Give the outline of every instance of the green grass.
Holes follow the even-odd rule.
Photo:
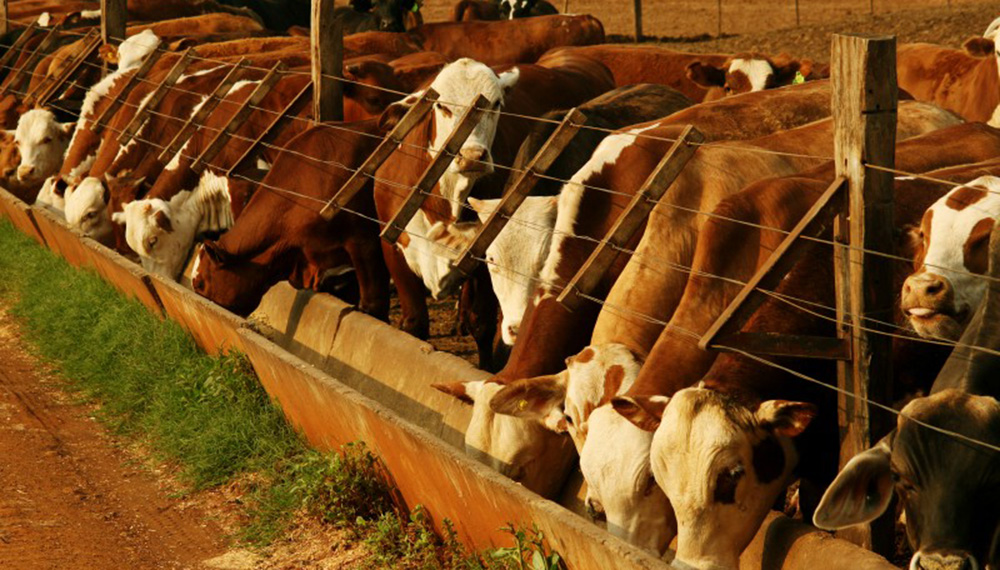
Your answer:
[[[436,535],[424,509],[401,513],[394,503],[379,460],[359,444],[345,446],[339,454],[313,451],[289,426],[260,385],[249,362],[237,353],[217,358],[206,356],[178,325],[150,314],[142,305],[123,296],[90,271],[79,271],[16,231],[6,220],[0,220],[0,300],[20,321],[25,339],[43,361],[71,383],[67,387],[99,406],[98,418],[116,433],[145,444],[159,459],[176,466],[181,480],[192,492],[226,483],[245,475],[247,520],[238,538],[261,546],[280,536],[295,513],[304,513],[323,522],[348,529],[372,548],[372,567],[553,570],[561,565],[557,554],[547,553],[540,533],[509,528],[516,546],[476,555],[467,553],[450,532],[443,538]]]

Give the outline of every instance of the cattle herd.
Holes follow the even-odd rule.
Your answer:
[[[271,286],[284,279],[301,288],[347,287],[360,310],[387,321],[393,292],[401,305],[400,328],[425,339],[430,326],[427,298],[458,298],[458,321],[477,341],[480,366],[495,374],[488,381],[456,382],[444,377],[434,387],[474,407],[465,443],[478,458],[543,496],[555,496],[578,465],[586,482],[586,507],[613,534],[660,555],[676,539],[676,560],[697,568],[733,568],[770,510],[778,507],[828,530],[866,523],[895,508],[914,552],[911,569],[969,570],[1000,565],[1000,405],[995,398],[996,300],[989,278],[990,238],[1000,206],[1000,77],[994,40],[1000,18],[959,49],[927,44],[901,44],[896,54],[900,92],[895,154],[895,254],[887,256],[900,298],[893,322],[882,323],[893,337],[891,380],[897,423],[879,443],[840,470],[835,361],[762,358],[749,353],[702,351],[697,342],[834,180],[830,66],[784,54],[692,54],[646,45],[605,45],[602,24],[590,15],[561,15],[545,0],[460,0],[451,22],[424,23],[416,0],[355,0],[339,10],[344,23],[343,122],[312,122],[309,37],[296,2],[190,0],[130,0],[127,38],[88,55],[62,91],[39,107],[37,94],[78,59],[100,15],[93,1],[11,0],[12,31],[0,41],[21,50],[8,58],[0,91],[0,172],[3,188],[63,218],[68,225],[238,314],[249,314]],[[832,233],[820,236],[742,329],[746,332],[835,335]],[[705,139],[585,300],[571,310],[557,298],[689,124]],[[573,107],[587,118],[467,275],[453,264]],[[394,244],[379,237],[476,98],[485,97],[485,110]],[[431,109],[329,221],[318,213],[430,90],[436,93]]]

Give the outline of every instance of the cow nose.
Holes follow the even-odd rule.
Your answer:
[[[35,168],[31,166],[22,165],[17,168],[17,174],[19,178],[25,178],[30,176],[34,174]]]
[[[391,31],[393,26],[391,22],[386,20],[384,20],[380,22],[380,26],[381,30],[386,31]]]
[[[927,273],[922,273],[908,278],[904,283],[904,288],[903,292],[905,296],[915,296],[917,301],[923,304],[939,302],[945,299],[949,291],[950,286],[945,278],[939,275]]]
[[[606,521],[606,515],[600,502],[588,496],[585,500],[585,504],[588,515],[595,521]]]
[[[464,172],[475,172],[486,171],[488,168],[488,163],[489,155],[486,149],[482,147],[471,147],[461,149],[456,161],[459,171]]]
[[[506,330],[508,334],[509,338],[514,339],[516,338],[519,330],[519,324],[511,324],[506,326]]]
[[[970,554],[963,552],[919,552],[915,554],[912,567],[917,570],[978,570],[979,566],[976,561]]]

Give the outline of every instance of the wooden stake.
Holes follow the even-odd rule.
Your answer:
[[[343,121],[343,30],[342,21],[334,16],[335,0],[312,0],[311,42],[312,64],[312,74],[314,86],[314,122]]]
[[[118,145],[124,145],[134,136],[143,123],[150,110],[157,106],[169,90],[176,82],[191,62],[194,54],[193,48],[188,48],[175,63],[164,79],[156,88],[151,96],[141,106],[128,124],[118,137]]]
[[[835,240],[841,245],[835,248],[838,332],[840,338],[852,338],[853,360],[838,364],[838,386],[858,398],[840,395],[838,407],[841,437],[841,467],[857,454],[869,448],[891,425],[884,415],[872,416],[864,398],[888,405],[891,401],[891,338],[864,330],[885,328],[878,322],[893,322],[894,298],[892,262],[865,252],[893,253],[893,174],[864,168],[866,164],[893,168],[898,97],[896,78],[896,45],[894,37],[871,37],[834,34],[832,41],[832,59],[831,74],[837,175],[847,178],[849,185],[848,206],[836,221]],[[863,546],[884,554],[892,553],[894,516],[889,515],[867,525],[855,527],[843,534]]]
[[[387,243],[394,244],[409,222],[424,202],[472,132],[478,124],[481,117],[491,103],[484,95],[480,94],[474,102],[465,111],[443,146],[432,160],[423,174],[392,219],[383,229],[381,236]]]
[[[618,249],[624,246],[640,228],[657,202],[671,185],[697,150],[697,145],[704,141],[704,136],[690,124],[673,145],[634,196],[608,233],[558,297],[558,302],[571,310],[578,306],[583,299],[582,295],[586,295],[593,291],[618,255]]]
[[[537,181],[539,175],[545,173],[586,121],[586,116],[575,108],[570,111],[520,175],[510,189],[503,197],[496,208],[490,215],[466,249],[457,257],[453,266],[469,276],[485,253],[487,249],[523,202]]]
[[[159,50],[153,50],[144,60],[140,67],[132,74],[127,77],[126,82],[99,116],[94,122],[91,130],[96,134],[100,134],[103,130],[107,123],[117,112],[121,107],[134,87],[141,83],[145,78],[158,60],[163,52]]]
[[[272,89],[281,78],[283,72],[288,68],[281,62],[277,62],[233,115],[225,127],[219,131],[194,162],[191,167],[192,171],[196,173],[201,173],[221,150],[231,137],[249,118],[254,109]]]
[[[177,154],[200,127],[208,116],[228,94],[231,88],[244,74],[249,64],[248,59],[242,58],[228,72],[212,92],[186,121],[167,146],[163,149],[158,157],[158,161],[164,162]]]
[[[122,42],[126,36],[127,8],[127,0],[101,0],[101,35],[103,43],[116,45]]]
[[[330,221],[337,212],[347,204],[363,187],[369,178],[373,177],[378,169],[399,146],[408,134],[432,108],[440,95],[434,90],[429,87],[417,101],[397,123],[373,152],[318,213],[325,219]]]
[[[637,43],[641,41],[643,36],[642,11],[641,0],[633,0],[633,1],[635,32],[635,40]]]
[[[263,179],[265,172],[255,168],[246,168],[261,156],[266,146],[272,144],[280,135],[285,127],[299,116],[312,103],[313,84],[309,81],[280,114],[276,116],[268,126],[226,173],[226,177],[239,176],[257,182]],[[245,170],[247,174],[237,174]]]

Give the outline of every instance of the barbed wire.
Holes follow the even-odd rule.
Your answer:
[[[808,376],[779,364],[760,357],[740,349],[723,345],[718,347],[741,355],[793,375],[837,391],[848,396],[864,401],[874,407],[902,416],[902,413],[890,407],[875,401],[857,396],[850,392]],[[757,289],[762,293],[780,301],[791,304],[801,311],[818,318],[825,319],[839,325],[852,324],[833,317],[826,316],[802,306],[797,303],[811,303],[823,309],[836,312],[836,308],[793,297],[773,291]],[[263,188],[288,195],[293,195],[320,204],[326,204],[327,200],[277,187],[262,181],[255,180],[241,175],[234,176]],[[962,439],[970,443],[977,444],[995,451],[1000,451],[999,447],[967,437],[961,434],[930,425],[911,418],[906,418],[924,427]],[[671,268],[706,277],[723,280],[732,284],[745,285],[746,283],[739,280],[716,275],[679,264],[673,264]],[[626,310],[645,319],[652,323],[684,331],[696,339],[701,339],[698,334],[652,316],[630,309]],[[922,177],[916,174],[883,167],[868,166],[872,169],[879,169],[901,175],[912,176],[918,179],[923,179],[940,184],[955,185],[954,182],[942,180],[931,177]],[[1000,356],[1000,352],[988,348],[941,340],[940,343],[952,347],[964,347]],[[340,208],[342,210],[383,227],[389,223],[349,208]],[[616,307],[606,300],[583,293],[577,292],[581,297],[617,311],[622,311],[622,307]],[[430,242],[439,248],[449,250],[454,254],[460,251],[413,232],[407,232],[410,236]],[[326,164],[330,162],[298,152],[271,145],[264,145],[280,152],[291,152],[305,158]],[[923,341],[927,339],[919,339],[911,336],[895,335],[881,330],[862,327],[867,332],[902,338],[913,341]],[[144,139],[139,136],[143,127],[132,138],[133,139],[161,150],[166,148],[158,143]],[[614,250],[643,258],[646,254],[616,246]],[[600,244],[602,240],[587,236],[580,236],[572,234],[565,234],[569,237],[584,239]],[[199,157],[183,154],[186,145],[182,145],[177,154],[185,159],[196,159]],[[790,232],[779,228],[769,228],[755,224],[762,229],[782,232],[786,235]],[[51,105],[56,108],[71,115],[77,114],[72,110],[56,105]],[[166,114],[158,113],[158,115],[174,120],[185,121],[185,119]],[[232,135],[236,138],[240,138],[252,144],[257,141],[241,135]],[[497,265],[487,258],[474,257],[479,261],[492,265]],[[348,171],[357,172],[357,170],[341,164],[335,163],[335,165]],[[842,245],[829,240],[815,240],[827,244],[844,247]],[[198,125],[199,129],[203,128],[207,130],[218,131],[223,129],[209,127],[205,125]],[[539,277],[522,274],[525,278],[535,281],[543,281]],[[121,135],[122,131],[112,128],[109,124],[103,127]],[[411,190],[410,186],[400,183],[396,183],[396,187]],[[889,324],[862,316],[862,320],[868,320],[884,325]],[[433,196],[440,199],[448,199],[447,197],[425,193],[428,197]],[[500,267],[506,271],[520,273],[510,267]],[[565,286],[558,284],[550,284],[562,291]],[[510,221],[523,222],[523,220],[507,217]],[[34,71],[22,70],[34,76],[38,75]],[[191,92],[202,98],[205,93]],[[271,113],[282,114],[272,110],[260,109]],[[824,157],[808,157],[823,160],[829,160]],[[350,129],[344,129],[359,134],[366,134]],[[631,197],[629,193],[618,193],[623,195]],[[572,181],[558,180],[565,184]],[[905,258],[899,257],[900,260],[910,262]],[[695,211],[699,214],[706,214],[705,212]],[[24,93],[13,91],[17,94],[24,95]],[[741,223],[747,222],[733,219]],[[260,68],[267,72],[271,70]],[[232,62],[223,62],[228,65]],[[423,147],[421,150],[430,150]],[[437,255],[432,249],[432,254]],[[134,107],[140,106],[129,104]],[[209,165],[217,168],[219,166]],[[377,180],[375,176],[370,177]]]

